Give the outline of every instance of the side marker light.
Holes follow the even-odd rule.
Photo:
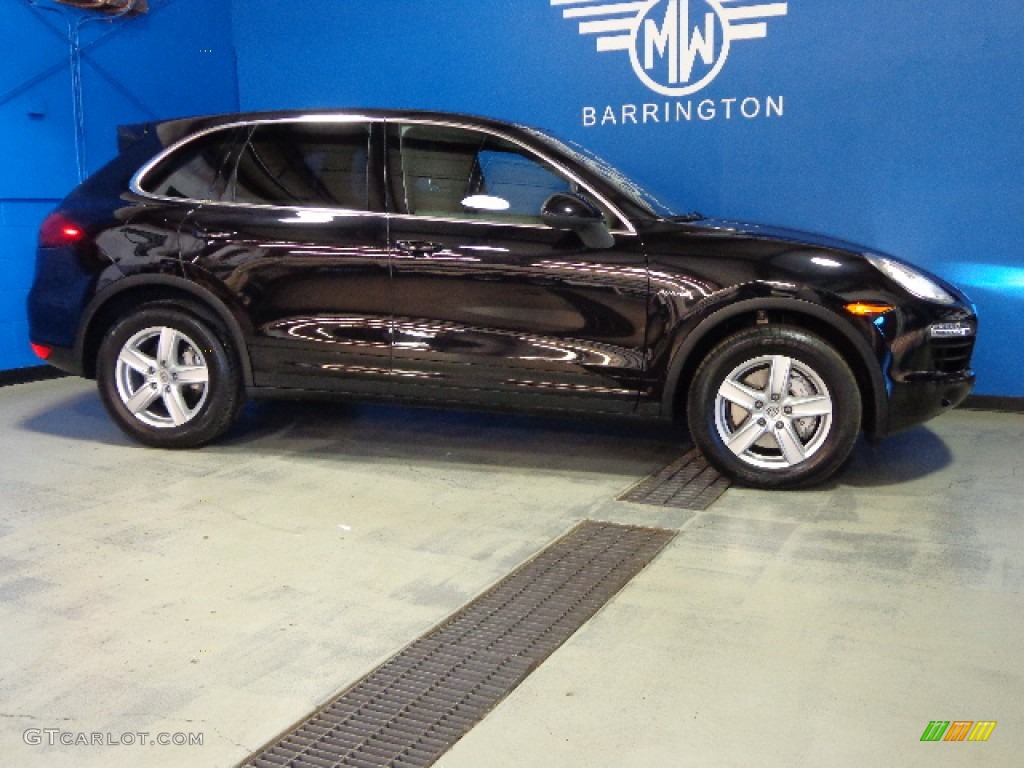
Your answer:
[[[862,317],[874,317],[888,313],[894,309],[891,305],[879,303],[856,302],[845,305],[845,309],[851,314]]]

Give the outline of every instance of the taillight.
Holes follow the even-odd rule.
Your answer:
[[[47,216],[40,227],[39,244],[44,247],[59,247],[72,245],[82,240],[85,236],[84,229],[65,215],[59,212],[55,212]]]
[[[48,346],[32,342],[30,344],[33,351],[40,359],[47,360],[52,353],[52,348]]]

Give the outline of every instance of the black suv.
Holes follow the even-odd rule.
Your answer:
[[[683,420],[708,460],[733,479],[758,487],[790,487],[818,482],[841,467],[862,427],[872,439],[921,422],[963,401],[974,384],[970,363],[977,326],[974,309],[957,289],[894,258],[814,235],[675,213],[593,154],[532,128],[469,116],[407,111],[243,113],[122,127],[119,156],[72,192],[42,226],[29,312],[32,345],[39,356],[65,371],[96,378],[107,411],[127,434],[154,447],[190,447],[215,439],[232,423],[247,397],[343,396],[629,414]]]

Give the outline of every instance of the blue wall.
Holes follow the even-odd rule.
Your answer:
[[[980,394],[1024,397],[1024,358],[1015,351],[1024,334],[1024,69],[1019,65],[1024,29],[1019,0],[859,0],[792,0],[761,5],[755,0],[719,0],[718,9],[749,10],[745,38],[732,40],[718,74],[688,95],[662,95],[639,79],[627,50],[597,51],[597,34],[580,34],[579,22],[614,22],[606,0],[580,0],[553,6],[551,0],[303,0],[149,0],[153,13],[130,21],[88,53],[119,86],[86,65],[87,159],[93,168],[114,151],[114,125],[149,117],[231,110],[313,106],[406,106],[468,111],[537,124],[587,145],[682,209],[823,231],[906,257],[960,284],[980,306],[983,333],[976,357]],[[5,0],[0,12],[0,168],[0,368],[33,363],[24,350],[23,296],[28,286],[34,228],[50,203],[73,186],[75,163],[65,45],[19,0]],[[685,88],[667,81],[665,62],[656,55],[647,77],[663,88]],[[647,17],[657,32],[673,0],[658,0]],[[712,63],[721,59],[722,29],[712,12]],[[691,26],[714,9],[703,0],[691,0]],[[63,60],[64,65],[28,89],[18,86]],[[712,73],[697,55],[690,84]],[[104,34],[106,25],[94,24],[84,34],[86,44]],[[666,103],[673,118],[689,109],[690,119],[662,120]],[[643,123],[645,103],[660,119]],[[233,49],[237,49],[238,97],[235,91]],[[563,19],[563,11],[597,14]]]
[[[602,10],[609,0],[552,5],[548,0],[425,1],[237,0],[234,17],[243,109],[301,106],[405,106],[470,111],[537,124],[584,143],[683,209],[818,230],[901,255],[959,283],[980,306],[983,332],[976,358],[980,394],[1024,397],[1024,357],[1016,351],[1024,337],[1024,132],[1024,21],[1019,0],[788,0],[785,16],[762,16],[773,7],[751,10],[766,27],[767,37],[733,40],[719,75],[691,95],[669,96],[653,91],[635,74],[628,51],[597,52],[596,35],[579,35],[578,22],[615,20],[607,14],[565,19],[562,10]],[[654,104],[661,117],[665,102],[690,104],[691,120],[642,124],[643,104]],[[670,0],[660,0],[649,17],[660,29]],[[691,0],[693,22],[712,9],[702,0]],[[723,9],[756,6],[754,0],[721,0]],[[714,106],[715,119],[700,119],[701,101]],[[623,119],[623,105],[633,105],[638,124]],[[655,67],[653,79],[667,86],[666,67]],[[585,107],[592,107],[596,125],[585,125]],[[709,72],[698,57],[694,80]],[[600,123],[608,106],[617,120]],[[768,100],[783,107],[768,115]]]
[[[231,25],[231,0],[149,0],[150,14],[109,22],[101,14],[80,12],[42,0],[38,4],[58,11],[41,11],[30,7],[25,0],[4,0],[0,6],[0,370],[38,364],[28,347],[24,302],[31,281],[37,227],[45,215],[79,181],[67,24],[86,17],[92,20],[79,27],[82,46],[83,157],[86,170],[96,170],[116,153],[116,125],[174,115],[235,110],[238,106],[237,83]]]

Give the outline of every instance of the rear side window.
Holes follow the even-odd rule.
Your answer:
[[[205,201],[219,201],[223,199],[234,167],[240,145],[240,129],[232,128],[211,132],[189,142],[168,155],[149,171],[141,181],[141,187],[143,191],[160,196]]]
[[[347,124],[282,122],[256,125],[237,162],[237,170],[229,186],[228,199],[239,203],[325,207],[366,210],[368,206],[368,178],[367,163],[369,154],[370,126],[364,123]]]

